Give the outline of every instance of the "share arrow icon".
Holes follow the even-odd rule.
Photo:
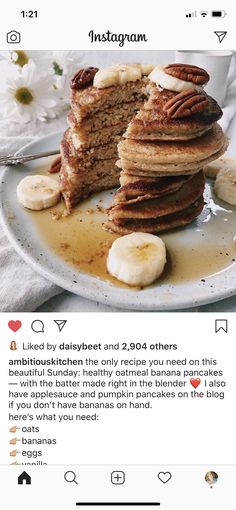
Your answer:
[[[67,320],[55,320],[53,321],[57,324],[59,331],[60,333],[66,324],[67,322]]]
[[[227,31],[217,31],[213,32],[215,33],[219,40],[219,43],[223,43],[222,42],[227,34]]]

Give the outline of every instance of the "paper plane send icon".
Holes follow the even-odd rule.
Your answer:
[[[227,34],[227,31],[216,31],[214,32],[218,38],[220,43],[222,43],[223,40]]]
[[[59,331],[60,332],[61,332],[67,322],[67,320],[55,320],[53,321],[57,324]]]

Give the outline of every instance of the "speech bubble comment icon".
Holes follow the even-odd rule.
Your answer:
[[[40,320],[34,320],[31,324],[31,329],[36,333],[43,333],[44,331],[44,323]]]

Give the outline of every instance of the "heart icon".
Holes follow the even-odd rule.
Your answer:
[[[172,476],[170,472],[159,472],[158,474],[158,478],[161,482],[165,484],[170,480]]]
[[[190,383],[195,389],[200,385],[201,381],[201,379],[199,378],[192,378],[191,380],[190,378]]]
[[[8,327],[14,332],[16,332],[20,329],[22,325],[21,321],[17,320],[16,321],[12,320],[11,319],[8,323]]]

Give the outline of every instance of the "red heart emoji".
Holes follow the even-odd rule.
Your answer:
[[[190,381],[191,385],[196,389],[200,384],[201,383],[201,379],[199,378],[191,378]]]
[[[8,322],[8,326],[13,332],[17,332],[21,327],[22,325],[21,321],[17,320],[16,321],[12,320]]]

